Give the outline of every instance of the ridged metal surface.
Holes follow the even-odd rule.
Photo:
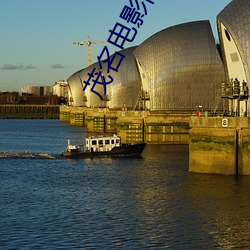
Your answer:
[[[133,108],[138,98],[141,88],[141,84],[138,71],[135,62],[133,55],[133,52],[136,47],[137,46],[118,51],[125,56],[117,72],[111,70],[107,74],[107,63],[103,63],[103,60],[102,61],[102,70],[98,62],[95,63],[86,68],[75,73],[67,80],[69,84],[71,93],[75,106],[100,107],[118,108],[125,107],[129,108]],[[107,82],[111,80],[108,77],[109,74],[113,79],[113,82],[107,85],[106,84],[107,89],[106,94],[109,101],[106,102],[101,100],[99,96],[90,91],[93,84],[92,80],[93,78],[89,81],[90,85],[86,87],[85,92],[83,89],[85,85],[84,81],[88,81],[89,75],[95,67],[97,72],[101,71]],[[98,92],[105,99],[104,92],[104,86],[100,84],[95,84],[94,91]],[[119,62],[120,58],[116,56],[111,66],[115,68]],[[110,55],[110,59],[111,61],[114,55]],[[107,55],[104,55],[103,59],[105,59]],[[102,81],[100,77],[98,81]]]
[[[69,100],[70,100],[74,101],[72,103],[70,102],[71,105],[76,106],[98,107],[102,107],[106,104],[102,101],[100,99],[96,94],[90,91],[92,86],[91,82],[90,80],[90,85],[86,87],[85,91],[83,91],[83,89],[85,85],[84,81],[87,81],[89,77],[88,73],[90,74],[95,66],[97,69],[99,65],[98,63],[95,63],[84,69],[82,69],[76,72],[67,79],[68,84],[69,96]],[[96,91],[102,95],[103,97],[103,88],[102,86],[97,84],[94,89]]]
[[[150,98],[148,106],[151,110],[194,110],[199,104],[205,109],[212,109],[214,105],[217,91],[224,80],[224,70],[222,62],[216,47],[209,21],[198,21],[178,25],[168,28],[157,33],[149,38],[138,47],[134,52],[135,57],[138,62],[138,66],[141,73],[143,88],[149,92]]]
[[[135,61],[133,56],[133,52],[136,47],[131,47],[120,51],[117,51],[125,56],[117,72],[110,70],[110,76],[113,77],[113,82],[107,86],[107,94],[109,99],[108,106],[111,108],[118,108],[122,107],[133,108],[135,105],[140,93],[141,87],[141,83]],[[107,63],[104,63],[102,71],[104,76],[108,81],[107,67]],[[119,63],[120,57],[115,57],[115,58],[112,64],[113,67]],[[110,57],[112,61],[113,55]]]
[[[70,105],[79,106],[83,106],[85,105],[84,100],[84,94],[82,85],[79,77],[82,70],[82,69],[73,74],[67,79],[68,85],[68,93],[69,103]]]
[[[91,89],[93,85],[92,80],[94,78],[91,78],[89,82],[91,84],[86,87],[86,88],[84,92],[83,89],[85,86],[84,80],[85,81],[87,82],[89,78],[89,75],[87,74],[91,74],[93,69],[96,68],[95,74],[99,72],[99,66],[98,62],[89,66],[80,72],[79,76],[81,80],[82,84],[82,86],[81,90],[85,97],[85,106],[90,107],[103,107],[105,106],[105,102],[100,99],[99,96],[92,92]],[[95,88],[94,86],[94,91],[98,92],[102,97],[104,95],[103,86],[99,84],[96,84]]]
[[[249,0],[234,0],[228,5],[218,14],[217,19],[218,23],[221,22],[226,28],[232,37],[232,38],[236,44],[240,54],[242,61],[243,59],[244,68],[246,73],[247,79],[246,79],[249,84],[250,80],[250,4]],[[220,39],[222,36],[221,31],[219,27],[219,33]],[[223,56],[225,56],[224,54],[223,52]]]
[[[99,97],[90,91],[91,85],[87,87],[84,94],[83,87],[86,85],[81,82],[89,80],[88,73],[91,73],[94,67],[99,71],[99,63],[97,62],[82,70],[77,71],[68,80],[70,91],[74,101],[74,106],[106,106],[110,108],[134,107],[138,99],[142,85],[144,90],[148,91],[150,98],[147,107],[152,110],[159,110],[182,111],[193,110],[200,105],[205,109],[212,109],[216,99],[216,93],[224,79],[224,69],[218,52],[215,43],[209,21],[198,21],[174,26],[161,31],[151,37],[137,47],[133,47],[120,51],[125,57],[120,66],[117,73],[111,70],[109,74],[113,77],[113,82],[107,86],[107,92],[108,102],[101,101]],[[104,63],[101,70],[108,81],[107,67],[107,63]],[[104,90],[102,85],[97,84],[95,90],[103,96]],[[115,59],[114,64],[115,65],[119,59]]]

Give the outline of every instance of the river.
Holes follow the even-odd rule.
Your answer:
[[[109,158],[97,159],[81,159],[73,160],[60,158],[60,154],[65,148],[69,137],[73,144],[80,144],[87,134],[84,127],[74,127],[56,120],[0,120],[0,249],[233,249],[237,248],[250,249],[250,177],[241,177],[188,173],[188,146],[172,145],[147,145],[141,159],[113,159]]]

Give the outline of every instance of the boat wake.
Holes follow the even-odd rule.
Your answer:
[[[22,152],[0,152],[0,158],[22,158],[39,159],[55,159],[55,157],[49,154],[41,153],[33,153],[28,151],[24,151]]]

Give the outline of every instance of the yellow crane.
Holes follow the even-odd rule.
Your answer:
[[[73,42],[73,45],[78,45],[82,46],[83,45],[87,45],[88,47],[88,66],[92,64],[92,60],[91,56],[92,57],[91,53],[92,53],[91,49],[91,45],[94,44],[94,45],[97,44],[103,43],[107,42],[107,40],[91,41],[89,34],[88,36],[88,40],[85,42]]]

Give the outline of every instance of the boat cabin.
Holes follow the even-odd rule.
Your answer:
[[[114,147],[118,147],[121,146],[121,138],[115,135],[113,136],[94,137],[90,137],[86,138],[86,151],[95,152],[100,151],[111,151]]]

